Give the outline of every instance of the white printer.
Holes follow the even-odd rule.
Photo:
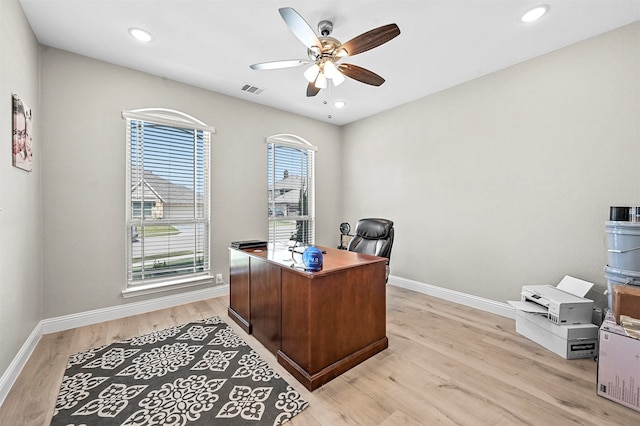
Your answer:
[[[521,296],[521,301],[533,303],[542,307],[547,311],[547,317],[552,323],[564,325],[590,323],[592,318],[593,305],[593,301],[588,299],[582,298],[550,285],[528,285],[522,287]]]
[[[516,331],[526,337],[552,351],[566,359],[590,358],[597,354],[598,336],[598,326],[591,323],[593,307],[593,301],[583,297],[594,284],[566,275],[557,287],[549,285],[530,285],[522,287],[521,301],[508,301],[516,310]]]

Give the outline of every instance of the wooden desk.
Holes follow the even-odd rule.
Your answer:
[[[386,294],[385,271],[386,259],[379,257],[322,247],[325,251],[322,271],[312,272],[293,266],[291,251],[270,246],[269,249],[230,250],[230,297],[229,316],[248,333],[252,333],[264,346],[276,355],[278,362],[308,389],[312,391],[389,346],[386,331]],[[294,255],[296,266],[302,266],[301,254]]]

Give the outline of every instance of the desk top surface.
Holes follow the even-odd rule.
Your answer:
[[[320,246],[315,247],[327,252],[323,254],[323,265],[321,271],[311,271],[305,270],[302,258],[303,247],[297,247],[293,253],[288,246],[281,244],[270,244],[266,247],[258,248],[252,248],[240,250],[232,248],[229,249],[244,252],[250,256],[269,261],[297,272],[307,275],[322,275],[344,269],[364,265],[381,262],[386,263],[386,258]]]

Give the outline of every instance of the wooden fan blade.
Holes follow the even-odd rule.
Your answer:
[[[400,34],[400,28],[395,24],[389,24],[371,30],[360,35],[348,41],[340,46],[337,50],[339,52],[344,49],[346,51],[346,55],[352,56],[369,50],[386,43]],[[339,53],[340,57],[345,55]]]
[[[378,75],[364,68],[351,64],[340,64],[337,69],[346,76],[361,82],[369,85],[378,86],[382,85],[385,81],[385,79]]]
[[[279,12],[285,22],[296,37],[308,48],[317,47],[318,51],[321,49],[321,43],[313,30],[305,20],[292,8],[289,7],[279,8]]]
[[[315,96],[319,93],[320,89],[315,86],[314,83],[308,83],[306,94],[307,97],[311,97]]]
[[[258,63],[250,65],[250,68],[254,70],[268,70],[288,68],[295,67],[310,63],[310,60],[302,59],[295,60],[287,60]]]

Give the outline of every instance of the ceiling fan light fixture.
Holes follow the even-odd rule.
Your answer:
[[[327,80],[326,76],[322,73],[319,73],[315,81],[315,87],[320,89],[324,89],[327,88]]]
[[[334,102],[334,106],[337,108],[343,108],[346,104],[346,102],[341,100],[339,100]]]
[[[546,4],[540,5],[533,8],[528,11],[521,17],[521,22],[528,23],[536,21],[539,19],[549,11],[550,6]]]
[[[335,77],[335,76],[338,72],[338,70],[334,63],[330,60],[328,60],[324,62],[323,70],[326,77],[331,79]]]
[[[332,79],[334,86],[338,86],[344,82],[345,80],[345,78],[343,74],[339,71],[338,70]]]
[[[304,78],[305,76],[306,80],[312,83],[315,82],[320,72],[320,68],[317,64],[313,64],[312,66],[307,69],[304,73]]]

